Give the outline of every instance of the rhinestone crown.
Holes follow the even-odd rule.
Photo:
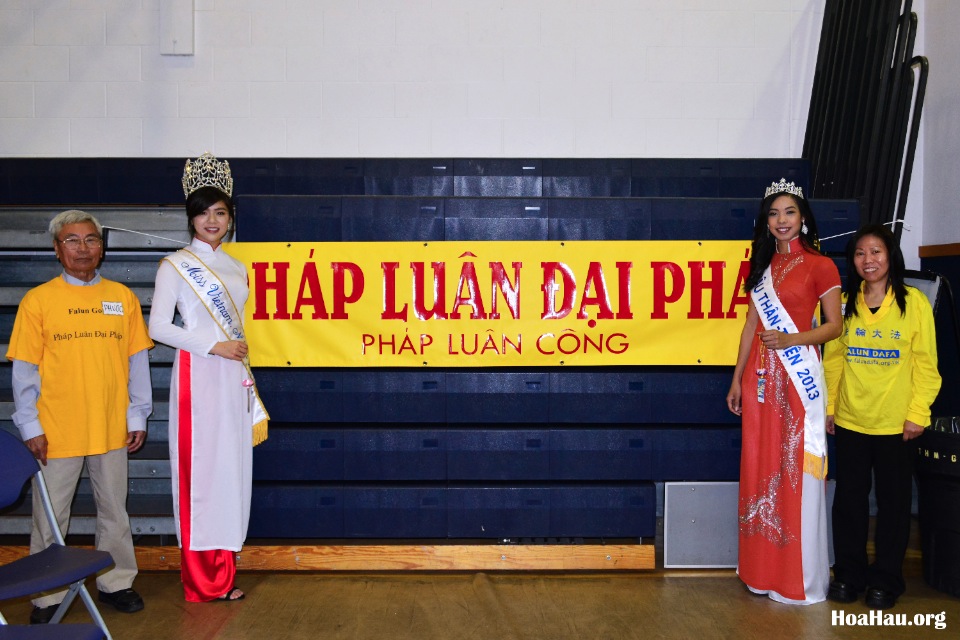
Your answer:
[[[233,186],[233,181],[230,170],[229,164],[226,160],[220,161],[209,152],[206,152],[195,160],[186,159],[182,182],[185,197],[200,188],[210,186],[217,188],[228,196],[232,196]]]
[[[793,182],[786,182],[783,177],[779,182],[774,182],[766,189],[764,197],[765,198],[773,194],[782,193],[788,193],[803,198],[803,193],[802,188],[798,186]]]

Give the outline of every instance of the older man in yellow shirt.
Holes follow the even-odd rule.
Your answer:
[[[6,356],[13,361],[14,422],[27,446],[39,460],[61,531],[68,532],[70,508],[85,461],[89,472],[97,511],[96,547],[111,554],[116,567],[97,578],[100,600],[128,614],[143,609],[143,599],[131,588],[137,571],[127,507],[127,454],[142,447],[152,403],[147,352],[151,347],[138,298],[125,286],[101,277],[98,270],[103,257],[102,227],[93,216],[73,209],[57,215],[49,225],[56,254],[64,273],[28,291],[21,301]],[[31,554],[48,547],[54,540],[34,490]],[[35,598],[31,624],[48,623],[66,591]]]

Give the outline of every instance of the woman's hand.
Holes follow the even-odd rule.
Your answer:
[[[249,351],[246,342],[233,340],[216,343],[209,353],[215,355],[231,360],[242,361]]]
[[[795,345],[794,339],[797,334],[791,334],[776,330],[771,329],[759,332],[759,338],[766,348],[771,349],[784,349]]]
[[[903,440],[908,441],[920,436],[924,431],[923,427],[911,421],[905,420],[903,428]]]
[[[741,395],[741,382],[736,378],[732,383],[726,398],[728,409],[733,413],[738,416],[742,415]]]
[[[835,435],[835,419],[833,415],[827,415],[825,419],[825,428],[827,433],[831,435]]]

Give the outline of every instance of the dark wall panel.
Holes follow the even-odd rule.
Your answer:
[[[345,371],[343,380],[344,386],[344,421],[351,422],[423,423],[443,423],[446,419],[446,374],[441,370],[434,369],[410,372],[402,371],[367,371],[360,369]]]
[[[504,423],[548,423],[549,393],[549,374],[540,371],[522,372],[499,372],[486,370],[472,372],[450,371],[446,374],[447,388],[447,421],[452,424],[475,423],[483,424]]]
[[[444,219],[445,200],[440,198],[388,197],[344,197],[342,201],[342,216],[343,220],[342,237],[343,241],[439,241],[444,239]]]
[[[543,196],[570,198],[619,197],[631,197],[631,161],[627,159],[543,159]]]
[[[725,398],[730,386],[732,369],[725,367],[661,367],[650,372],[646,378],[648,395],[653,399],[649,419],[652,424],[697,424],[706,425],[739,423],[739,418],[727,410]],[[731,349],[735,349],[737,345],[731,345]]]
[[[643,429],[630,429],[629,425],[624,428],[604,428],[590,427],[552,430],[550,434],[550,478],[559,481],[604,481],[645,480],[650,477],[652,466],[652,440]]]
[[[186,160],[169,158],[159,159],[102,158],[97,160],[99,178],[96,182],[99,192],[99,202],[118,204],[137,203],[163,204],[174,203],[182,205],[185,199],[182,188],[182,177]]]
[[[270,416],[272,421],[292,423],[338,423],[344,421],[343,386],[343,373],[337,371],[295,368],[289,369],[256,369],[257,388]]]
[[[558,159],[286,158],[228,158],[235,182],[235,195],[365,195],[507,197],[730,197],[759,199],[765,186],[781,177],[806,185],[809,178],[809,162],[795,159],[701,159],[681,158],[595,159]],[[185,158],[0,158],[0,201],[7,204],[45,204],[70,206],[98,204],[183,204],[180,182]]]
[[[476,197],[538,197],[543,195],[542,180],[542,160],[534,159],[455,159],[454,164],[454,195]]]
[[[100,181],[101,167],[95,159],[84,160],[52,158],[47,159],[27,158],[0,158],[0,180],[3,190],[2,204],[17,205],[53,205],[60,204],[70,207],[86,204],[104,202],[101,198]],[[177,198],[171,202],[184,202],[179,175],[169,187],[171,197]]]
[[[345,429],[344,434],[344,457],[345,479],[353,481],[444,481],[447,477],[447,446],[448,434],[447,430],[377,428],[373,429]]]
[[[342,430],[320,428],[303,425],[281,424],[271,424],[268,439],[253,449],[253,477],[259,481],[332,481],[344,479],[344,435]]]
[[[237,211],[237,240],[243,242],[336,242],[342,240],[342,198],[338,196],[238,196],[235,200]]]
[[[921,259],[921,268],[937,273],[945,278],[955,297],[949,296],[945,286],[941,294],[941,300],[935,315],[938,356],[938,366],[942,379],[941,391],[932,407],[932,416],[960,416],[960,393],[956,393],[960,386],[960,342],[957,333],[958,314],[960,314],[960,256],[929,257]]]
[[[748,240],[752,238],[758,203],[757,199],[743,200],[700,198],[664,198],[653,200],[651,210],[651,240]]]
[[[549,240],[649,240],[651,232],[651,199],[607,198],[586,199],[582,198],[558,198],[549,201]]]
[[[772,182],[778,182],[782,178],[789,182],[793,182],[803,188],[805,193],[809,193],[809,163],[802,159],[774,158],[776,159],[723,159],[719,160],[720,172],[720,185],[719,196],[724,197],[754,197],[759,201]]]
[[[529,429],[496,430],[492,429],[466,429],[448,431],[447,468],[447,478],[452,481],[476,480],[481,481],[506,480],[546,480],[550,478],[550,431]]]
[[[434,487],[348,487],[343,488],[343,516],[344,536],[350,538],[446,538],[448,526],[447,511],[447,493],[445,489]]]
[[[447,199],[445,214],[445,239],[449,241],[456,240],[548,240],[548,220],[549,212],[547,200],[528,198],[458,198]]]
[[[860,208],[858,202],[851,200],[811,200],[810,205],[817,223],[820,239],[831,238],[821,241],[821,249],[833,255],[842,256],[852,235],[860,226]]]
[[[344,536],[343,519],[343,487],[291,483],[281,484],[255,482],[253,488],[251,514],[247,538],[339,538]]]
[[[739,477],[739,465],[742,440],[740,428],[699,428],[693,427],[682,429],[656,429],[649,432],[654,447],[652,479],[664,481],[686,481],[690,480],[711,481],[736,481]]]
[[[550,489],[543,487],[450,487],[448,491],[448,536],[455,538],[493,538],[542,537],[550,535]]]
[[[303,195],[361,195],[365,193],[364,178],[364,160],[352,158],[341,159],[335,158],[238,158],[230,161],[238,194]]]
[[[279,176],[301,173],[302,177],[323,175],[321,165],[310,162],[294,165],[276,158],[236,158],[229,161],[235,187],[235,194],[245,193],[278,195],[288,192],[278,192],[276,181]],[[307,182],[303,181],[296,186],[305,187]],[[302,193],[301,189],[292,193]]]
[[[550,422],[565,424],[592,424],[596,423],[611,424],[641,424],[649,422],[652,402],[656,399],[648,394],[649,386],[641,368],[636,368],[625,372],[605,372],[588,369],[550,373]]]
[[[633,159],[631,170],[631,195],[635,197],[676,197],[680,196],[698,198],[720,197],[720,161],[716,159]]]
[[[634,538],[656,536],[656,493],[652,482],[636,485],[617,487],[583,486],[566,486],[552,488],[550,496],[550,536],[559,537]]]
[[[454,196],[453,179],[453,159],[367,159],[364,164],[364,175],[365,193],[371,195],[450,196]]]

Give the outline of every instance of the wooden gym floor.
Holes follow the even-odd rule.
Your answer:
[[[960,600],[932,589],[923,582],[919,551],[911,546],[905,566],[909,590],[889,614],[904,614],[911,623],[917,614],[944,614],[945,630],[930,626],[835,626],[833,611],[843,610],[846,615],[870,612],[862,602],[839,606],[828,602],[805,607],[782,605],[748,593],[731,570],[656,570],[629,572],[386,572],[240,572],[236,584],[248,593],[244,601],[227,603],[185,604],[177,572],[141,572],[135,584],[147,603],[144,611],[131,615],[100,607],[115,640],[181,639],[264,639],[477,640],[528,639],[532,640],[676,638],[707,640],[716,638],[757,639],[783,638],[906,639],[955,637],[960,629]],[[25,623],[29,616],[29,601],[7,602],[1,609],[11,623]],[[82,622],[90,620],[81,604],[74,603],[66,621]]]

